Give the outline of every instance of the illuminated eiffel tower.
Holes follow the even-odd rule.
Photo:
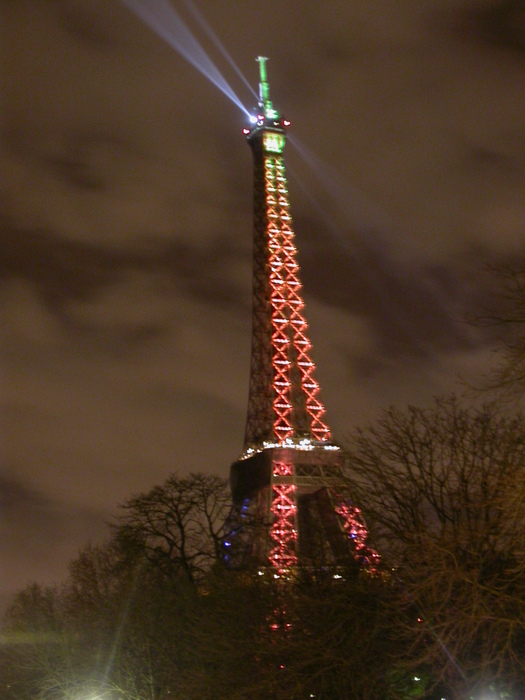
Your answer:
[[[269,568],[278,577],[287,575],[299,567],[340,566],[356,560],[370,567],[377,556],[366,544],[367,531],[358,509],[342,496],[345,491],[340,464],[341,452],[324,420],[325,409],[320,400],[304,309],[283,154],[288,123],[272,106],[266,74],[266,58],[259,57],[260,80],[258,108],[244,132],[254,155],[253,328],[248,410],[243,454],[231,467],[230,478],[234,507],[229,536],[224,542],[226,562],[233,568],[246,569]]]

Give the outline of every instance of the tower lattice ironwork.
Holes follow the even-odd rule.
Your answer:
[[[234,503],[230,535],[224,542],[226,558],[233,567],[272,567],[277,575],[285,575],[299,566],[339,565],[355,559],[371,564],[377,556],[366,544],[367,532],[357,508],[341,495],[344,491],[340,463],[340,449],[333,441],[325,419],[325,409],[320,399],[304,308],[283,153],[289,123],[272,106],[266,72],[266,58],[258,57],[260,76],[258,108],[248,128],[243,129],[254,156],[253,329],[249,395],[244,448],[241,458],[232,465],[230,478]]]

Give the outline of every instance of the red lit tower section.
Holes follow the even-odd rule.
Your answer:
[[[260,76],[258,109],[245,133],[254,158],[253,330],[248,409],[243,455],[231,468],[231,486],[235,506],[230,535],[224,542],[226,559],[234,568],[271,567],[277,576],[284,576],[298,567],[339,565],[355,559],[371,564],[376,556],[366,545],[366,531],[357,509],[343,498],[339,447],[332,442],[330,431],[324,419],[325,410],[320,398],[304,309],[283,154],[288,124],[272,106],[266,74],[266,58],[258,57]]]

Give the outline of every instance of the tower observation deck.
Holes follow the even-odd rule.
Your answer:
[[[377,556],[366,544],[367,531],[358,509],[342,495],[345,491],[340,464],[341,450],[332,440],[331,432],[325,421],[325,409],[320,399],[304,308],[283,154],[289,122],[274,108],[270,96],[265,57],[258,57],[260,75],[258,107],[244,133],[253,153],[254,166],[253,310],[251,363],[247,417],[243,454],[231,467],[230,480],[234,505],[229,537],[225,541],[225,558],[230,567],[243,569],[271,567],[279,577],[299,567],[336,566],[355,560],[370,566]]]

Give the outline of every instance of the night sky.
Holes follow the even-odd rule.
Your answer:
[[[251,315],[252,156],[242,134],[246,114],[118,0],[2,0],[1,9],[0,310],[2,373],[2,445],[0,478],[2,594],[34,580],[47,584],[64,578],[68,561],[87,543],[101,541],[118,503],[178,472],[202,471],[225,476],[242,449],[248,388]],[[468,322],[492,300],[496,284],[486,265],[525,262],[525,2],[514,0],[242,0],[197,0],[172,2],[248,110],[256,100],[191,12],[197,7],[252,87],[258,86],[257,54],[267,55],[272,102],[292,123],[286,152],[292,209],[315,361],[329,423],[339,441],[355,426],[369,423],[388,405],[425,404],[433,396],[477,382],[489,364],[495,342],[490,333]]]

